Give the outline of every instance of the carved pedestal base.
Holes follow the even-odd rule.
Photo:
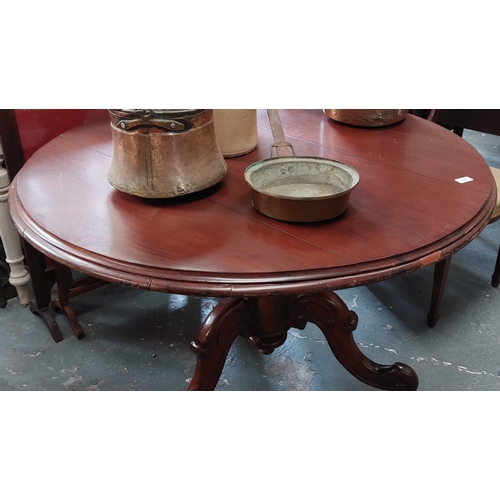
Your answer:
[[[304,329],[308,322],[317,325],[324,334],[333,353],[340,363],[356,378],[373,387],[386,390],[416,390],[418,386],[418,378],[413,369],[404,364],[380,365],[367,358],[360,350],[354,340],[353,333],[357,325],[357,315],[349,309],[334,292],[309,293],[288,297],[271,297],[247,299],[226,299],[220,302],[209,315],[202,327],[197,339],[192,342],[191,348],[197,356],[196,370],[188,390],[214,390],[221,375],[228,352],[235,339],[239,335],[250,340],[262,353],[268,354],[285,342],[289,328]]]

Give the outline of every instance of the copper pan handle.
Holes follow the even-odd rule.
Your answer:
[[[273,136],[274,142],[271,146],[271,158],[273,155],[274,150],[276,150],[276,155],[280,157],[283,156],[295,156],[295,153],[293,147],[290,143],[286,141],[278,111],[279,110],[268,109],[267,111]],[[292,154],[290,155],[288,148],[292,149],[291,150]]]

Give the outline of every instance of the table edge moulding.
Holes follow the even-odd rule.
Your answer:
[[[378,365],[362,354],[353,338],[358,319],[333,291],[376,282],[438,263],[470,242],[486,226],[496,202],[496,189],[487,165],[477,151],[460,138],[437,125],[411,115],[401,123],[372,131],[332,122],[319,110],[280,110],[285,133],[299,155],[331,158],[353,166],[360,172],[360,185],[352,194],[349,210],[337,219],[321,223],[293,224],[272,220],[253,209],[249,189],[243,182],[243,172],[251,163],[267,157],[272,138],[264,110],[258,110],[258,147],[247,155],[227,160],[228,174],[220,185],[179,201],[147,202],[113,190],[106,182],[105,170],[113,150],[107,122],[75,128],[65,133],[35,153],[12,183],[9,204],[14,225],[26,240],[54,260],[98,278],[147,290],[223,298],[209,315],[192,345],[198,364],[189,389],[215,389],[229,349],[238,335],[248,338],[262,353],[269,353],[285,342],[290,327],[303,329],[308,321],[319,326],[335,356],[348,371],[365,383],[381,389],[417,389],[418,377],[407,364]],[[81,207],[80,230],[63,218],[80,213],[66,190],[75,190],[78,184]],[[53,215],[58,209],[51,197],[63,196],[65,214]],[[474,180],[463,185],[455,180],[469,175]],[[398,190],[392,202],[391,190]],[[172,231],[170,239],[163,231]],[[141,218],[141,224],[131,218]]]

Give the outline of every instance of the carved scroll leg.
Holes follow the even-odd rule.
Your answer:
[[[353,332],[357,325],[357,315],[348,309],[341,299],[333,292],[326,292],[303,294],[291,300],[289,318],[290,326],[301,329],[305,328],[307,321],[317,325],[323,332],[333,353],[340,363],[354,376],[359,380],[373,387],[386,390],[416,390],[418,386],[418,378],[413,369],[402,363],[396,363],[392,365],[381,365],[372,361],[363,354],[354,341]]]
[[[248,338],[251,334],[252,315],[255,309],[255,301],[242,299],[224,299],[214,308],[205,321],[196,340],[191,343],[191,349],[197,356],[196,369],[188,390],[214,390],[221,375],[230,348],[239,334]]]

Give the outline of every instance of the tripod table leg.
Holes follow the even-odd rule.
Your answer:
[[[325,336],[334,355],[345,368],[360,381],[377,388],[387,390],[416,390],[418,386],[418,378],[413,369],[402,363],[383,365],[373,362],[362,353],[353,338],[353,332],[357,325],[357,315],[348,309],[341,299],[332,291],[299,294],[295,296],[277,296],[247,299],[225,299],[216,306],[206,319],[196,340],[192,342],[191,347],[197,358],[196,370],[188,390],[214,390],[222,372],[230,348],[238,335],[250,340],[262,353],[268,354],[285,342],[289,328],[293,327],[303,329],[309,321],[318,326]]]
[[[211,390],[215,389],[223,369],[230,347],[239,335],[250,336],[249,330],[255,302],[251,300],[239,299],[224,299],[214,308],[205,321],[196,340],[191,343],[191,349],[197,356],[196,369],[188,390]]]
[[[318,326],[323,333],[334,355],[343,366],[354,376],[359,380],[373,387],[386,390],[416,390],[418,386],[418,378],[413,369],[402,363],[396,363],[392,365],[381,365],[372,361],[362,353],[353,338],[353,332],[357,326],[358,317],[354,312],[350,311],[338,295],[331,291],[301,294],[290,301],[290,314],[289,318],[290,326],[303,329],[309,321]]]

